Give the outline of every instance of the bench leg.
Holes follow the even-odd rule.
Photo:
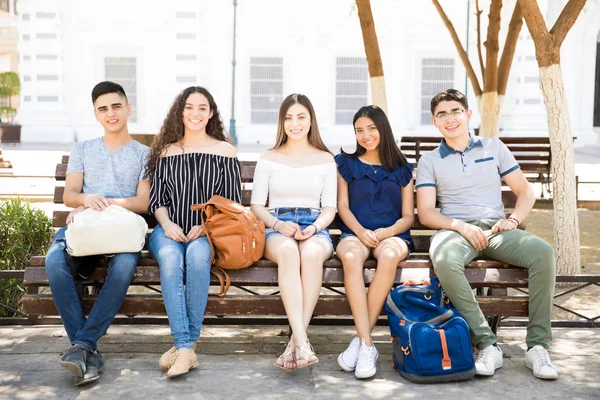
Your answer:
[[[507,288],[477,288],[476,291],[477,295],[482,296],[507,296]],[[490,316],[486,317],[488,324],[495,336],[496,335],[500,327],[501,321],[501,316]]]

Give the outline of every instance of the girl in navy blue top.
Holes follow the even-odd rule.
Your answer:
[[[356,151],[350,154],[343,151],[335,157],[338,168],[338,214],[341,220],[339,224],[342,234],[336,253],[344,267],[346,294],[351,307],[358,336],[353,339],[348,348],[338,356],[338,364],[348,372],[354,371],[356,378],[367,378],[375,375],[378,353],[372,342],[371,333],[394,281],[398,263],[405,259],[414,246],[409,230],[414,218],[412,167],[396,145],[390,124],[383,110],[376,106],[363,106],[355,115],[353,121],[356,137]],[[363,264],[371,254],[377,261],[377,270],[366,294],[363,277]]]

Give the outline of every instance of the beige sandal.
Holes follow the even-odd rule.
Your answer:
[[[275,364],[275,366],[287,371],[292,371],[296,370],[295,352],[293,347],[293,343],[290,341],[287,346],[285,350],[278,358]],[[285,364],[290,362],[291,360],[292,368],[286,368]]]
[[[297,369],[299,369],[315,364],[319,362],[319,360],[315,354],[312,346],[308,341],[303,345],[296,349],[296,365]]]

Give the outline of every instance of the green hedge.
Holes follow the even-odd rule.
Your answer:
[[[0,270],[21,270],[26,267],[30,258],[35,255],[44,255],[48,249],[53,232],[51,220],[47,217],[43,211],[32,208],[28,202],[17,199],[12,199],[0,204]],[[20,299],[24,292],[22,279],[0,279],[0,303],[14,309],[20,309]],[[0,305],[0,317],[14,316],[19,315]]]

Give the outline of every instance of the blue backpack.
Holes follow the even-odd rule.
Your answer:
[[[396,370],[409,381],[417,383],[429,383],[465,380],[473,378],[476,372],[469,328],[461,314],[452,307],[436,276],[428,281],[416,282],[410,281],[393,289],[388,296],[385,305],[393,343],[393,363]]]

